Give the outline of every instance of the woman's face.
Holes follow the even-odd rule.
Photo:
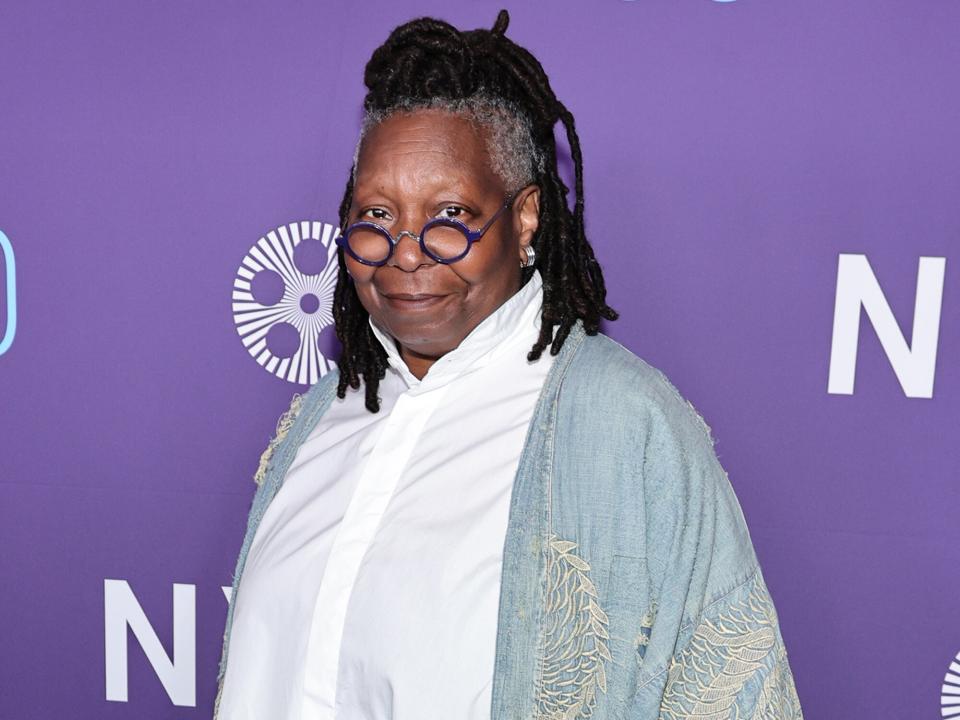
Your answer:
[[[386,264],[375,268],[361,264],[345,253],[347,267],[361,302],[370,315],[401,344],[401,354],[415,376],[421,377],[435,360],[456,347],[472,330],[520,288],[520,260],[525,257],[522,247],[530,243],[537,226],[539,189],[529,184],[461,260],[451,264],[440,264],[422,252],[418,241],[403,235]],[[393,114],[367,133],[360,150],[348,223],[364,220],[380,223],[395,236],[404,229],[418,235],[426,221],[438,217],[456,218],[476,231],[501,208],[507,195],[518,188],[509,188],[490,170],[484,136],[467,119],[437,109]]]

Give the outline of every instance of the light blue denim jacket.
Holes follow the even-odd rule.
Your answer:
[[[587,336],[579,322],[572,330],[547,377],[531,421],[514,484],[504,550],[491,713],[493,720],[736,718],[800,719],[802,715],[774,606],[758,564],[742,511],[726,474],[715,455],[710,429],[662,373],[604,335]],[[230,630],[244,562],[259,523],[297,451],[333,399],[338,377],[334,370],[294,401],[278,423],[277,434],[262,456],[246,532],[236,566],[219,671],[215,719],[227,661]]]

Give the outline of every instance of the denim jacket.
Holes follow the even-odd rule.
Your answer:
[[[504,550],[491,709],[492,720],[527,720],[725,718],[801,719],[802,714],[773,603],[767,589],[738,500],[714,452],[710,429],[662,373],[603,334],[588,336],[579,322],[570,332],[547,377],[529,426],[514,485]],[[217,714],[227,660],[231,624],[245,559],[259,522],[282,483],[296,451],[334,398],[338,374],[333,371],[291,402],[262,458],[256,476],[257,486],[235,571],[218,676]]]

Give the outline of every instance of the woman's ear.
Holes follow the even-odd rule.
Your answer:
[[[536,184],[531,184],[519,191],[514,202],[514,226],[518,242],[518,250],[520,259],[525,262],[526,254],[522,248],[530,245],[534,235],[539,225],[539,205],[540,189]]]

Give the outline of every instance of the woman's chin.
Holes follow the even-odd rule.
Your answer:
[[[422,358],[438,359],[455,348],[463,338],[453,335],[450,328],[444,322],[429,326],[419,325],[415,327],[407,327],[402,323],[397,323],[391,334],[406,354],[412,354]]]

